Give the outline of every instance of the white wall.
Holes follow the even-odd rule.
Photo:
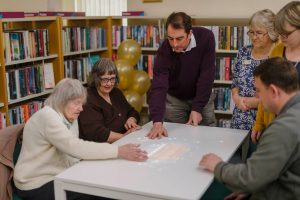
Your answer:
[[[218,18],[246,18],[250,17],[253,13],[259,10],[267,8],[272,10],[275,13],[281,8],[289,1],[285,0],[164,0],[160,3],[142,3],[142,0],[128,0],[128,10],[140,10],[145,11],[145,16],[166,17],[171,13],[175,11],[183,11],[190,15],[199,17]]]
[[[74,0],[0,0],[0,12],[3,11],[23,11],[28,12],[47,11],[74,11]]]
[[[23,11],[30,12],[43,11],[47,11],[48,7],[48,0],[0,0],[0,11]]]
[[[143,10],[147,16],[164,17],[168,16],[172,11],[183,11],[193,16],[201,17],[218,18],[248,18],[256,11],[261,9],[268,8],[276,12],[288,2],[287,0],[164,0],[160,3],[142,3],[142,0],[128,0],[128,10]],[[0,0],[0,11],[49,11],[53,10],[64,11],[74,11],[74,0]]]

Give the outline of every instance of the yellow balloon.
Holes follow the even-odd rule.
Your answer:
[[[123,41],[118,48],[117,55],[118,59],[123,59],[128,61],[132,66],[136,65],[139,59],[140,59],[141,53],[141,48],[139,44],[134,40],[130,39],[126,39],[128,40]]]
[[[119,85],[118,83],[119,88],[123,90],[128,88],[132,83],[134,72],[133,66],[127,61],[125,60],[119,59],[115,61],[115,64],[117,68],[119,77]]]
[[[148,90],[150,86],[150,80],[148,75],[145,71],[139,70],[134,70],[133,80],[131,85],[129,86],[129,90],[135,91],[139,93],[141,95],[145,94]]]
[[[128,90],[123,92],[129,104],[133,107],[139,112],[142,110],[143,103],[143,99],[142,99],[141,95],[134,91]]]

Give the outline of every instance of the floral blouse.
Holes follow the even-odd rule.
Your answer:
[[[254,82],[254,78],[253,73],[255,68],[261,63],[267,59],[256,60],[251,56],[252,46],[247,46],[241,48],[238,53],[237,57],[237,61],[235,67],[233,71],[233,77],[232,88],[238,88],[239,95],[243,97],[251,97],[255,96]],[[256,115],[257,109],[251,109],[247,111],[243,111],[239,109],[235,105],[233,112],[231,126],[231,128],[246,130],[250,130],[252,128]]]

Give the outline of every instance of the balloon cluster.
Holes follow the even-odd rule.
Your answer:
[[[119,87],[123,92],[128,102],[139,112],[141,111],[143,105],[143,101],[142,97],[148,90],[150,86],[150,80],[147,73],[141,70],[135,70],[134,67],[137,63],[141,55],[141,47],[135,40],[129,39],[122,42],[118,48],[117,55],[118,59],[115,62],[118,71],[119,77]]]

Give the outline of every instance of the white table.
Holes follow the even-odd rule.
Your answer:
[[[214,175],[198,167],[198,162],[204,154],[212,152],[217,154],[224,160],[229,160],[247,135],[247,131],[212,127],[200,126],[196,127],[188,125],[171,123],[164,123],[170,136],[162,139],[149,140],[145,136],[151,128],[151,122],[144,126],[142,130],[132,133],[116,142],[116,144],[136,143],[140,143],[142,148],[148,151],[150,158],[147,162],[135,162],[124,160],[83,161],[71,167],[55,177],[55,196],[57,200],[62,200],[66,199],[65,190],[74,191],[89,194],[118,199],[131,200],[139,200],[170,199],[174,200],[191,199],[191,200],[198,199],[203,195],[213,180]],[[168,149],[164,153],[170,152],[172,154],[163,156],[162,151]],[[174,148],[178,147],[176,154]]]

